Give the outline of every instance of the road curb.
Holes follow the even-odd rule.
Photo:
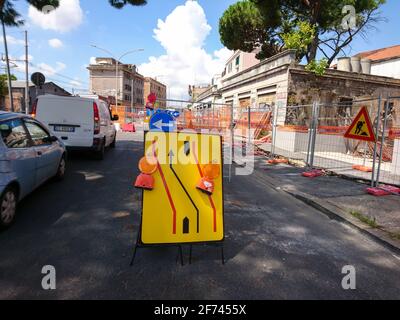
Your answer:
[[[400,254],[400,244],[396,243],[396,241],[392,240],[386,232],[380,229],[374,229],[367,226],[363,223],[357,219],[353,217],[348,213],[341,209],[317,198],[310,195],[299,192],[294,192],[290,190],[282,189],[283,191],[297,199],[307,204],[328,216],[331,219],[336,220],[352,227],[356,229],[373,240],[377,242],[396,253],[396,254]]]
[[[338,221],[347,225],[357,230],[371,239],[379,243],[396,254],[400,256],[400,243],[394,240],[384,231],[380,229],[374,229],[369,227],[342,209],[319,198],[308,194],[286,188],[279,183],[276,179],[263,172],[263,175],[268,184],[303,202],[329,217],[330,219]]]

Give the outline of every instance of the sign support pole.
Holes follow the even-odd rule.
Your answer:
[[[389,104],[389,100],[388,99],[385,103],[384,108],[384,113],[383,128],[381,142],[380,154],[378,168],[375,187],[379,187],[380,178],[381,168],[383,157],[383,151],[385,140],[385,133],[387,125],[387,117]]]
[[[377,117],[376,130],[375,141],[373,159],[373,167],[371,181],[371,187],[375,187],[375,173],[376,165],[377,149],[378,135],[379,133],[380,121],[381,107],[382,97],[380,94],[378,102],[378,110]]]
[[[138,249],[145,248],[151,248],[149,247],[151,246],[146,246],[142,244],[141,244],[140,240],[141,238],[141,234],[142,226],[140,225],[136,242],[134,249],[133,255],[131,260],[130,265],[132,267],[134,263]],[[179,255],[181,264],[181,266],[184,266],[184,262],[183,255],[182,245],[177,245],[179,251]],[[155,245],[152,245],[151,247],[155,247]],[[163,245],[159,245],[160,248]]]

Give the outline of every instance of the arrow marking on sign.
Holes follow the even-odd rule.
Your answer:
[[[174,126],[174,124],[170,122],[169,123],[165,123],[161,120],[158,121],[153,124],[153,126],[160,130],[163,128],[167,127],[169,128],[173,128]]]
[[[198,208],[187,190],[176,172],[173,167],[173,157],[175,156],[172,150],[169,152],[170,164],[170,169],[171,169],[182,188],[191,202],[193,206],[196,210],[197,214],[197,233],[200,233],[199,226],[200,212]]]
[[[213,228],[214,232],[217,232],[217,212],[213,199],[211,195],[208,196],[208,197],[213,210]],[[193,142],[193,148],[192,146],[193,152],[193,153],[198,169],[199,173],[202,179],[204,176],[204,175],[200,165],[199,162],[196,151],[196,144],[197,143]]]
[[[167,194],[168,199],[173,212],[173,234],[176,235],[177,223],[177,213],[171,194],[167,183],[161,166],[159,162],[155,147],[156,141],[153,141],[153,154],[157,161],[157,166],[160,173],[161,178],[165,189]]]

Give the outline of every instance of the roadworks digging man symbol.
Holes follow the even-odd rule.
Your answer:
[[[136,181],[135,186],[143,190],[141,237],[141,244],[149,245],[222,242],[224,237],[222,164],[222,138],[217,135],[180,132],[168,132],[150,131],[145,134],[145,152],[148,156],[140,160],[139,166],[141,173]]]
[[[370,142],[376,142],[376,137],[367,108],[363,107],[358,114],[348,129],[344,136],[345,138],[358,140]]]

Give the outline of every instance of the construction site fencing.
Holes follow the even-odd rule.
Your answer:
[[[260,151],[269,155],[271,159],[281,158],[295,164],[313,169],[321,169],[338,174],[369,181],[373,187],[382,184],[400,185],[400,97],[381,97],[361,99],[345,99],[340,103],[321,103],[317,102],[301,105],[266,104],[258,105],[237,105],[218,103],[195,103],[188,101],[168,100],[168,109],[181,111],[177,122],[178,130],[210,131],[223,137],[224,141],[225,160],[230,162],[246,163],[254,160],[254,155]],[[363,107],[368,111],[376,138],[372,143],[343,137]],[[131,113],[125,109],[120,111],[126,117],[141,119],[142,109]]]
[[[143,122],[145,115],[144,107],[119,106],[111,105],[111,110],[113,115],[118,115],[119,118],[118,123],[121,125],[129,124],[134,123],[139,123]]]
[[[264,150],[270,152],[271,157],[282,157],[299,164],[303,164],[311,168],[322,169],[337,174],[370,181],[372,186],[377,186],[381,183],[387,184],[400,185],[400,99],[396,97],[380,97],[360,100],[349,100],[342,103],[330,104],[315,102],[311,105],[304,105],[286,106],[285,119],[273,118],[272,142],[268,141],[260,146]],[[368,111],[376,138],[375,142],[368,142],[350,139],[343,137],[363,107]],[[282,114],[278,107],[275,106],[274,115]]]

